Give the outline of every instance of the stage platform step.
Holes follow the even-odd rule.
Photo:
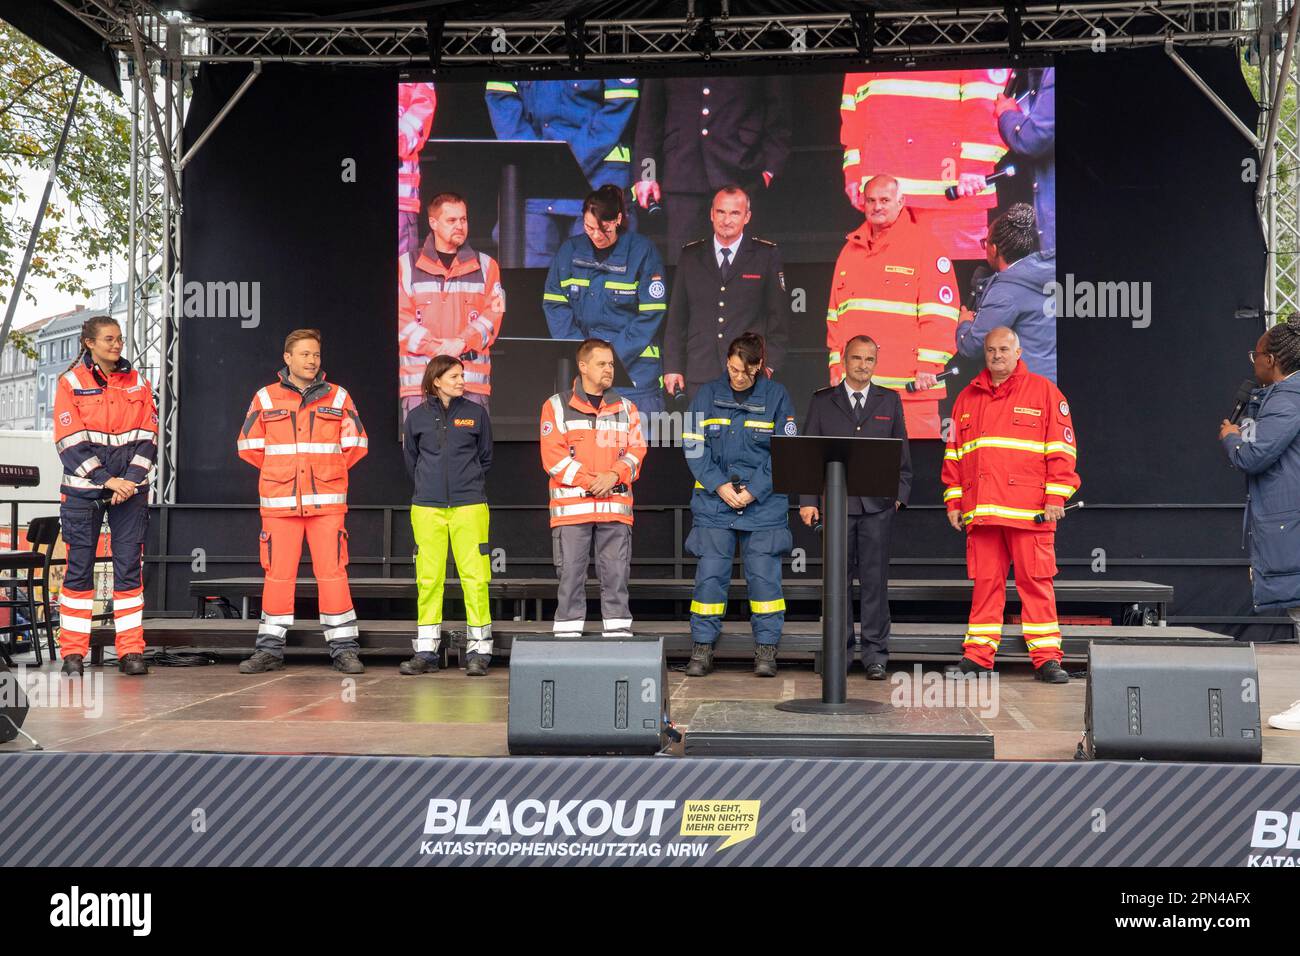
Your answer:
[[[1062,612],[1086,606],[1143,604],[1155,609],[1158,621],[1164,622],[1174,595],[1174,587],[1148,581],[1090,580],[1055,580],[1056,601]],[[890,603],[951,603],[969,606],[973,587],[970,580],[890,579],[889,596]],[[540,601],[554,601],[557,582],[552,578],[497,578],[488,585],[491,600],[515,603],[513,616],[530,619],[528,602],[537,602],[532,609],[531,620],[542,620]],[[221,597],[231,601],[248,616],[250,603],[260,599],[264,579],[255,577],[191,580],[189,590],[202,616],[209,597]],[[636,601],[690,602],[694,589],[694,579],[664,578],[640,578],[629,581],[629,595]],[[349,584],[354,599],[416,599],[416,586],[414,578],[351,578]],[[783,593],[786,601],[821,601],[823,583],[818,576],[783,579]],[[311,578],[302,578],[297,581],[296,598],[313,601],[317,596],[316,581]],[[748,593],[744,579],[734,579],[729,596],[735,608],[743,608]],[[446,597],[460,601],[459,581],[453,578],[446,582]],[[599,582],[589,579],[586,592],[589,600],[599,600]],[[1018,606],[1019,600],[1011,583],[1007,587],[1008,604]]]
[[[151,618],[144,621],[145,640],[150,647],[170,648],[187,647],[225,650],[252,649],[257,628],[256,620]],[[1234,643],[1231,638],[1193,627],[1063,626],[1063,648],[1067,661],[1085,661],[1090,639],[1124,639],[1132,641],[1186,641],[1197,645]],[[891,660],[931,660],[960,657],[964,628],[962,623],[895,623],[892,628]],[[416,629],[414,623],[407,620],[358,620],[358,641],[363,649],[408,652]],[[781,656],[788,660],[813,660],[819,671],[822,648],[820,622],[786,622],[781,645]],[[663,636],[670,660],[683,660],[689,657],[691,645],[689,621],[642,622],[633,629],[638,636]],[[747,659],[753,656],[752,635],[747,621],[726,622],[715,653],[721,659]],[[515,637],[551,634],[551,622],[494,621],[494,656],[506,658]],[[290,627],[286,643],[289,648],[325,648],[319,622],[307,621]],[[1019,626],[1005,627],[998,659],[1005,661],[1023,661],[1029,658]],[[444,622],[445,646],[458,653],[464,642],[464,622]],[[103,648],[113,646],[112,628],[96,627],[92,633],[92,654],[97,660]]]

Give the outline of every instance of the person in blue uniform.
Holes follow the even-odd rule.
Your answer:
[[[543,306],[552,337],[577,340],[597,338],[610,342],[631,386],[618,385],[619,394],[634,403],[643,416],[664,410],[660,333],[667,308],[667,291],[662,260],[654,244],[646,237],[628,231],[622,189],[606,185],[585,197],[582,208],[584,234],[564,240],[552,261],[544,287]]]
[[[728,347],[725,375],[703,385],[694,397],[683,436],[686,459],[695,479],[692,507],[693,526],[685,545],[698,560],[690,618],[693,646],[686,676],[705,676],[711,671],[714,646],[722,628],[734,554],[739,544],[748,594],[755,645],[755,675],[775,677],[777,649],[784,623],[785,604],[782,593],[782,558],[794,545],[788,525],[788,496],[773,491],[771,452],[773,435],[797,435],[795,409],[786,389],[766,376],[764,338],[751,332],[738,336]]]
[[[639,98],[638,80],[626,78],[598,80],[500,80],[487,82],[485,97],[493,128],[499,140],[566,141],[593,190],[608,184],[625,191],[631,183],[632,116]],[[567,236],[582,234],[580,198],[528,198],[525,202],[525,267],[548,267],[556,250]]]

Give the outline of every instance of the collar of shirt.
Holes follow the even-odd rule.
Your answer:
[[[843,384],[851,409],[854,404],[854,394],[862,394],[864,406],[869,393],[870,383],[858,393],[853,390],[845,379]]]
[[[712,238],[715,260],[718,266],[722,267],[722,261],[721,250],[725,247],[719,241],[715,232]],[[737,251],[739,246],[743,240],[743,233],[733,242],[726,246],[731,252],[729,261],[734,263]]]

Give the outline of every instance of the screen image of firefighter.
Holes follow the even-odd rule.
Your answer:
[[[463,364],[467,398],[492,409],[494,423],[535,422],[537,403],[553,390],[558,362],[571,361],[576,340],[593,335],[613,342],[619,367],[615,385],[647,413],[682,406],[704,384],[724,374],[727,345],[742,332],[758,331],[767,342],[766,367],[794,396],[801,415],[811,391],[843,380],[841,353],[853,336],[869,335],[879,346],[873,383],[900,392],[911,438],[937,438],[954,396],[983,366],[983,338],[999,325],[1018,332],[1027,369],[1056,381],[1056,327],[1048,292],[1055,280],[1054,66],[899,72],[534,79],[507,73],[486,81],[401,82],[398,86],[398,398],[405,412],[422,400],[422,375],[433,355],[456,355]]]

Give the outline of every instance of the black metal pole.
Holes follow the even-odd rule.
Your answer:
[[[842,704],[846,701],[845,628],[847,573],[847,500],[845,463],[829,460],[826,464],[823,527],[823,641],[822,702],[829,704]]]
[[[522,268],[525,264],[525,226],[524,198],[521,194],[520,169],[517,164],[507,163],[501,169],[498,210],[499,226],[499,259],[502,268]]]

